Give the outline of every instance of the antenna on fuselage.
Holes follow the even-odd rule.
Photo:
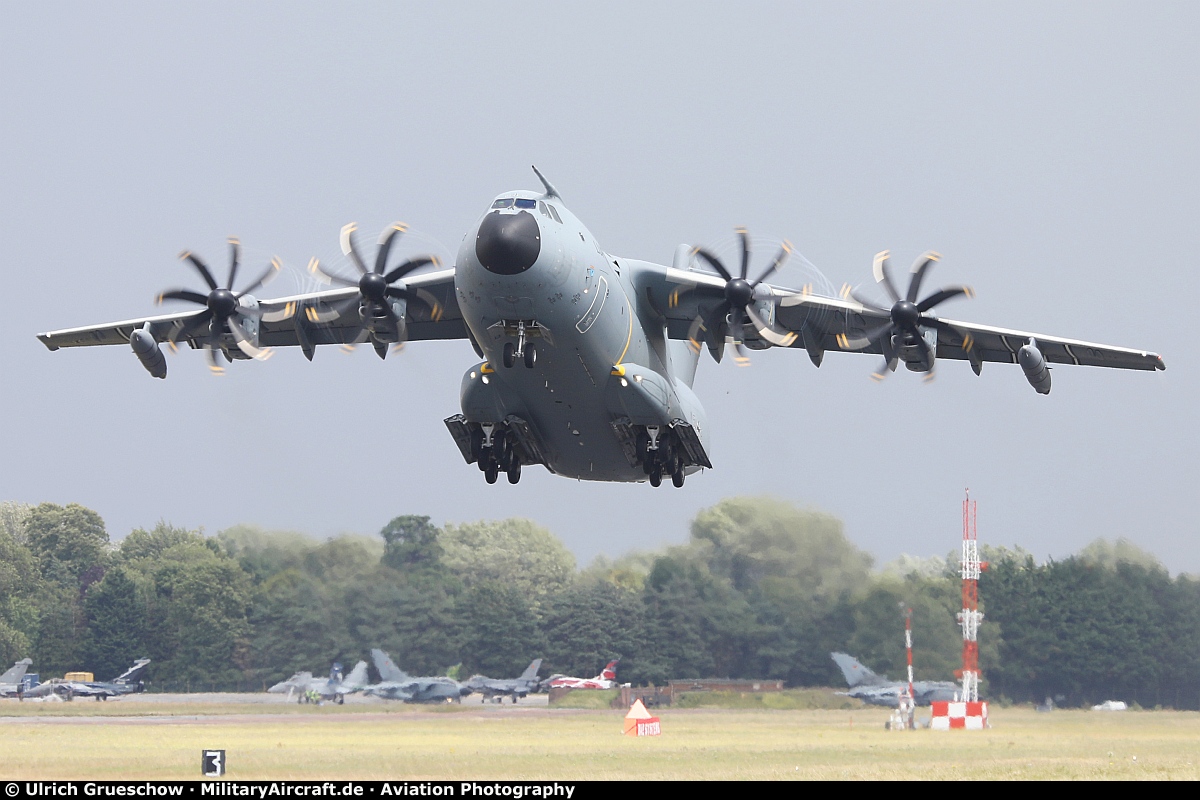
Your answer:
[[[544,176],[535,165],[531,167],[545,188],[547,197],[562,199],[558,192],[554,187]]]

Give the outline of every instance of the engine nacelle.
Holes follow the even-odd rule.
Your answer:
[[[134,330],[130,337],[131,348],[142,364],[153,377],[165,379],[167,372],[166,359],[153,335],[145,328]]]
[[[1031,338],[1028,343],[1020,348],[1017,355],[1021,367],[1028,381],[1039,394],[1049,394],[1051,389],[1051,375],[1043,355],[1037,346],[1036,340]]]

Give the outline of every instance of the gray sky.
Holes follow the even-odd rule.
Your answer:
[[[684,541],[694,513],[728,495],[765,492],[840,515],[852,540],[877,555],[944,553],[958,545],[963,487],[978,498],[981,539],[1062,557],[1096,537],[1128,537],[1176,570],[1200,572],[1196,516],[1196,220],[1200,218],[1198,5],[1191,3],[787,3],[770,5],[522,2],[478,4],[125,3],[119,6],[6,3],[0,35],[0,255],[7,301],[0,322],[4,435],[0,499],[82,503],[102,513],[114,538],[160,519],[213,532],[240,521],[325,535],[347,530],[372,534],[397,513],[428,513],[437,523],[525,515],[554,530],[582,559]],[[354,219],[369,232],[399,218],[451,252],[495,193],[537,186],[529,164],[536,163],[611,253],[668,263],[676,244],[720,242],[740,223],[761,237],[788,237],[835,285],[869,283],[872,254],[890,247],[900,268],[930,247],[945,254],[931,284],[969,282],[979,298],[943,309],[957,318],[1158,351],[1169,367],[1159,374],[1056,368],[1052,395],[1037,396],[1016,367],[990,364],[977,379],[965,363],[943,363],[933,386],[906,372],[872,384],[876,357],[831,354],[817,371],[800,351],[756,353],[751,369],[702,362],[696,387],[709,412],[715,468],[680,489],[579,483],[528,469],[519,486],[489,485],[462,460],[441,419],[458,411],[459,378],[475,359],[467,343],[423,343],[381,363],[367,347],[350,356],[323,348],[312,365],[290,349],[262,364],[239,362],[215,380],[197,351],[171,357],[168,381],[151,380],[127,348],[46,352],[36,332],[152,314],[159,290],[199,283],[175,258],[186,247],[223,266],[226,235],[239,235],[255,265],[278,253],[290,270],[262,294],[275,297],[299,289],[308,257],[336,255],[339,226]]]

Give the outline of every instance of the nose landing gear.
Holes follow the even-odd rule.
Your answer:
[[[507,368],[513,367],[518,360],[522,360],[526,368],[532,369],[536,365],[537,357],[536,343],[527,340],[530,334],[537,335],[542,331],[535,321],[528,329],[525,321],[518,321],[515,326],[516,343],[506,341],[503,347],[502,358],[503,365]],[[512,326],[506,325],[506,330],[512,331]]]

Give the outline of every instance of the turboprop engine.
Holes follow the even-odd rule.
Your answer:
[[[1018,350],[1018,361],[1028,381],[1039,394],[1049,394],[1051,389],[1051,375],[1043,355],[1037,346],[1036,340],[1032,338]]]
[[[167,365],[164,355],[152,333],[146,328],[133,330],[130,336],[130,344],[133,351],[141,363],[153,377],[165,379],[167,372]]]

